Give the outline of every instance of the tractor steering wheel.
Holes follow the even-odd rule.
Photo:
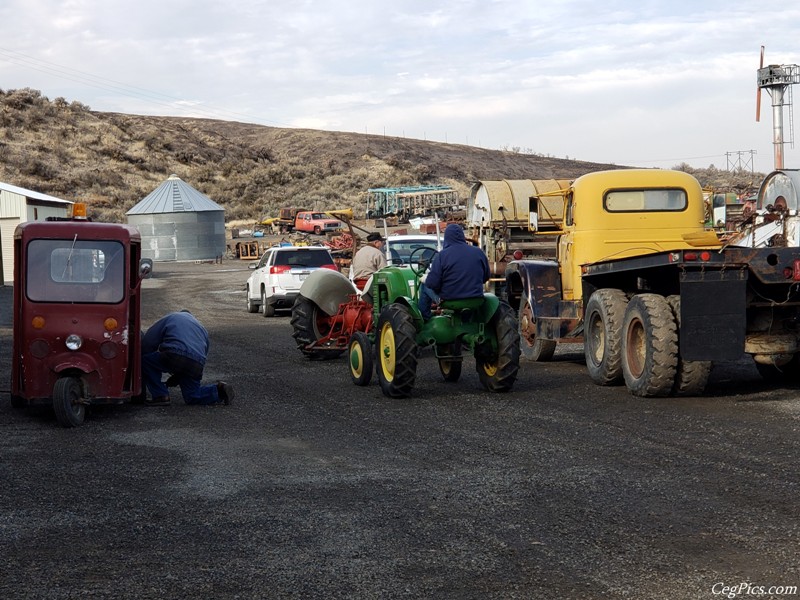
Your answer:
[[[432,262],[438,251],[427,247],[421,246],[412,251],[409,257],[409,264],[414,274],[418,277],[422,276]]]

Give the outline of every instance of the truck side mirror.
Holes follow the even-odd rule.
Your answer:
[[[152,259],[146,258],[141,258],[139,266],[139,275],[141,279],[149,278],[152,272],[153,267],[153,263]]]

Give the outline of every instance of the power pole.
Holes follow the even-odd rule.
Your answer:
[[[754,150],[749,150],[747,151],[738,151],[726,152],[727,166],[727,171],[731,172],[738,170],[749,170],[752,174],[754,171],[754,156],[757,152]]]

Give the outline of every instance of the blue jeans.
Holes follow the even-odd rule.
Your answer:
[[[162,380],[163,373],[170,372],[164,363],[161,351],[156,351],[142,356],[142,374],[145,385],[153,398],[169,396],[169,389]],[[217,385],[202,385],[201,380],[196,378],[179,373],[174,373],[180,386],[183,398],[186,404],[206,405],[221,403],[222,401],[219,396]]]
[[[432,316],[432,311],[431,309],[432,303],[439,303],[440,299],[438,295],[424,284],[421,284],[419,291],[418,307],[424,320],[429,320]]]

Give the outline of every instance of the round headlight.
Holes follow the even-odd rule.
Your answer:
[[[82,341],[81,337],[75,334],[70,334],[66,339],[66,347],[70,350],[74,351],[80,349],[82,345]]]

